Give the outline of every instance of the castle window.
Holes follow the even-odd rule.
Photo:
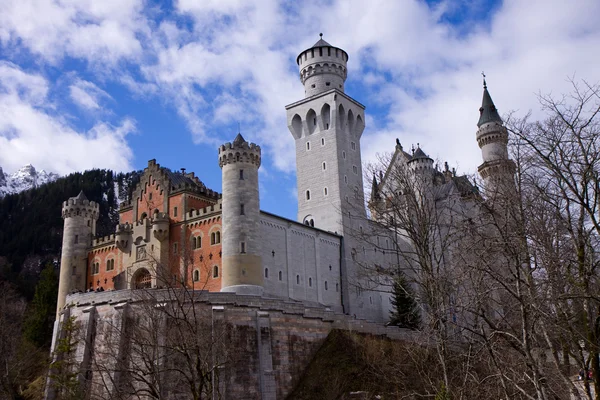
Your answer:
[[[307,190],[306,193],[306,200],[310,200],[310,190]]]
[[[246,243],[244,242],[240,242],[240,253],[246,253]]]
[[[220,243],[221,239],[220,235],[220,231],[216,231],[212,233],[211,234],[211,245],[214,245]]]
[[[177,255],[178,251],[178,243],[174,243],[173,246],[173,254],[176,255]]]
[[[328,284],[326,280],[324,283],[325,290],[328,290]]]
[[[348,183],[347,176],[344,176],[344,181],[346,185]]]
[[[150,200],[152,200],[153,193],[151,193],[153,192],[149,193],[148,198]]]
[[[300,282],[300,277],[298,274],[296,277],[296,282],[299,286]]]
[[[339,292],[339,283],[336,283],[336,292]]]
[[[351,142],[351,148],[352,150],[356,150],[356,144],[355,142]]]
[[[282,281],[282,271],[279,271],[278,275],[279,281]]]
[[[307,142],[306,145],[306,150],[310,150],[310,142]]]
[[[358,170],[357,171],[357,166],[354,165],[352,168],[354,174],[357,174]]]
[[[73,266],[72,269],[72,274],[73,276],[76,275],[76,266]]]
[[[330,86],[330,82],[326,82],[326,86]]]
[[[344,150],[342,153],[343,159],[346,159],[346,153]]]
[[[114,270],[114,259],[109,259],[111,260],[107,260],[106,267],[106,271],[110,271]]]
[[[311,49],[311,58],[314,58],[314,49]]]
[[[323,54],[323,49],[321,46],[319,49],[319,54],[322,58]]]
[[[268,279],[269,277],[269,272],[268,268],[265,268],[264,273],[264,277]]]
[[[329,265],[329,271],[332,271],[332,265]]]
[[[241,169],[239,171],[239,178],[240,180],[244,180],[244,171],[245,170]]]
[[[74,242],[76,245],[78,242],[78,235],[75,235]]]
[[[88,220],[87,222],[87,226],[90,227],[90,222],[92,221]]]
[[[315,86],[317,85],[313,84],[312,83],[311,88],[315,88]]]
[[[370,302],[370,304],[373,304],[371,295],[369,298]]]
[[[198,282],[200,279],[200,274],[198,270],[194,270],[193,275],[193,280],[194,282]]]
[[[324,189],[324,195],[327,196],[328,194],[328,189],[326,186]]]
[[[325,144],[325,140],[323,137],[321,140],[322,146],[326,145]],[[328,128],[328,123],[327,125],[327,130]]]
[[[327,166],[326,168],[326,162],[323,162],[322,165],[322,169],[325,170],[326,170]]]
[[[173,212],[174,217],[177,217],[178,208],[176,207],[174,207]]]
[[[328,56],[331,56],[331,47],[329,47],[327,48],[328,52]]]
[[[242,204],[244,203],[240,204],[240,215],[245,215],[245,213],[244,204]]]
[[[309,277],[309,287],[312,287],[312,277]]]
[[[216,264],[213,268],[213,278],[218,278],[219,274],[219,268]]]

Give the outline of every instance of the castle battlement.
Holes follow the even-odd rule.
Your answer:
[[[261,164],[261,149],[259,145],[247,142],[239,133],[234,141],[225,143],[219,147],[219,165],[222,169],[224,165],[236,163],[248,163],[256,165],[258,169]]]
[[[115,234],[111,234],[111,235],[96,238],[92,240],[92,247],[94,247],[106,244],[110,245],[114,245],[116,235]]]
[[[212,215],[216,213],[220,213],[222,210],[222,201],[220,198],[217,204],[202,208],[203,209],[193,210],[188,213],[188,217],[190,218],[207,216]]]

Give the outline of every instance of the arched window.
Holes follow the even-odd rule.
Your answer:
[[[219,268],[216,264],[213,268],[213,278],[217,278],[219,275]]]
[[[282,271],[279,271],[278,275],[279,281],[282,281]]]
[[[325,290],[328,290],[328,284],[326,280],[324,283]]]
[[[306,193],[306,200],[310,200],[310,190],[307,190]]]
[[[296,277],[296,282],[299,286],[300,282],[300,277],[298,274]]]
[[[211,234],[211,245],[214,245],[216,242],[216,233],[214,232],[212,233]]]
[[[269,278],[269,269],[267,268],[265,268],[264,272],[264,276],[265,278]]]
[[[194,282],[198,282],[200,279],[200,274],[198,270],[194,270],[193,275],[193,280]]]
[[[221,241],[221,236],[220,231],[217,231],[216,234],[216,244],[220,243]]]
[[[312,287],[312,279],[313,278],[309,277],[309,287]]]

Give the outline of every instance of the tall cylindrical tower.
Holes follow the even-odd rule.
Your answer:
[[[485,182],[485,187],[488,197],[492,198],[507,191],[514,191],[514,181],[515,165],[513,161],[509,159],[507,144],[508,144],[508,132],[488,91],[486,82],[484,78],[484,90],[482,104],[479,110],[480,116],[478,123],[477,140],[482,152],[483,163],[478,168],[479,173]]]
[[[96,231],[96,224],[99,214],[99,207],[97,203],[88,200],[82,190],[78,196],[69,199],[63,203],[62,214],[64,221],[63,237],[57,305],[57,319],[58,313],[64,306],[67,294],[75,290],[79,290],[84,291],[86,287],[87,263],[87,256],[91,241]]]
[[[259,146],[246,141],[239,133],[233,142],[222,145],[219,149],[219,164],[222,169],[222,227],[223,231],[222,240],[222,276],[221,291],[242,294],[262,295],[263,291],[262,261],[260,256],[259,223],[260,214],[258,172],[261,162],[261,150]]]
[[[344,93],[344,85],[347,75],[347,71],[346,67],[348,59],[348,54],[343,50],[331,45],[321,38],[321,39],[310,48],[302,52],[297,58],[297,62],[300,72],[300,78],[305,88],[305,96],[309,97],[336,88]]]

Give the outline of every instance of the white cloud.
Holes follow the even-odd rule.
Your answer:
[[[70,56],[88,61],[92,67],[97,63],[117,63],[126,59],[127,67],[106,78],[118,81],[139,98],[159,98],[184,120],[195,142],[215,146],[236,136],[231,129],[241,120],[245,137],[262,145],[264,159],[271,161],[276,169],[291,173],[295,165],[294,141],[287,131],[284,106],[304,97],[294,57],[318,39],[317,32],[324,31],[326,40],[350,53],[348,86],[350,95],[367,106],[367,125],[362,141],[365,161],[374,161],[376,153],[393,150],[396,136],[407,149],[419,142],[430,155],[459,165],[460,169],[473,172],[482,160],[474,138],[482,89],[479,73],[485,69],[492,96],[501,112],[517,109],[522,113],[537,108],[535,94],[539,91],[568,92],[567,76],[573,75],[597,82],[600,56],[595,49],[600,42],[599,3],[593,0],[582,0],[575,5],[557,0],[506,1],[486,15],[486,2],[441,1],[434,7],[420,1],[357,0],[309,1],[300,4],[271,0],[214,0],[208,1],[178,0],[171,14],[159,14],[155,9],[145,9],[142,0],[41,2],[8,0],[0,8],[0,43],[23,47],[51,62]],[[104,96],[76,85],[72,94],[84,108],[98,109]],[[460,11],[461,7],[477,7],[464,12],[472,17],[461,26],[450,25],[444,13]],[[44,84],[28,94],[44,100]]]
[[[55,115],[54,105],[48,99],[49,86],[47,80],[40,75],[30,74],[11,64],[1,63],[0,68],[0,148],[0,164],[7,173],[30,163],[38,168],[63,174],[94,168],[108,168],[124,171],[131,170],[132,152],[126,141],[126,135],[136,130],[133,120],[125,118],[116,127],[105,123],[99,122],[86,132],[78,131],[66,122],[66,118]]]
[[[141,13],[143,5],[143,0],[65,0],[59,1],[37,0],[3,0],[0,6],[0,44],[7,46],[24,47],[34,54],[53,63],[59,62],[66,56],[81,58],[94,63],[113,64],[122,59],[129,59],[138,57],[143,49],[137,36],[148,33],[148,27]]]
[[[101,108],[100,103],[101,99],[113,99],[110,95],[91,82],[77,78],[73,84],[69,86],[69,93],[72,100],[79,107],[88,110],[98,110]]]

